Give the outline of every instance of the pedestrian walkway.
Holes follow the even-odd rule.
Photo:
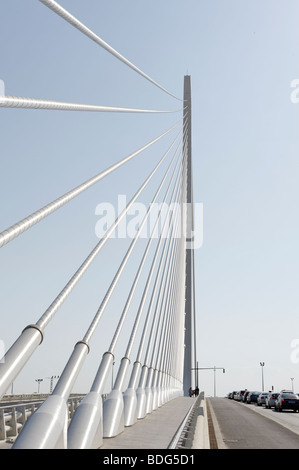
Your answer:
[[[178,397],[165,404],[149,414],[143,419],[138,420],[133,426],[128,427],[120,434],[113,438],[103,438],[103,444],[99,449],[166,449],[168,448],[192,406],[197,398],[183,397]],[[0,441],[0,449],[8,449],[12,447],[12,442],[8,442]]]
[[[126,427],[124,432],[113,438],[105,438],[103,444],[100,449],[167,449],[194,402],[195,398],[183,397],[178,397],[165,404],[148,415],[144,419],[138,420],[132,427]]]

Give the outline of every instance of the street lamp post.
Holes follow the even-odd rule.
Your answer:
[[[292,384],[292,391],[294,394],[294,383],[293,385],[294,378],[291,378]]]
[[[260,365],[262,369],[262,393],[264,390],[264,380],[263,367],[265,366],[265,362],[260,362]]]
[[[214,397],[216,397],[216,368],[214,365]]]
[[[216,366],[212,367],[208,367],[200,368],[198,367],[190,369],[193,370],[197,370],[195,371],[202,370],[213,370],[214,372],[214,397],[216,397],[216,370],[219,369],[221,369],[225,374],[225,368],[221,367],[217,367]]]
[[[56,376],[47,377],[45,378],[50,379],[50,394],[52,394],[53,389],[54,379],[59,379],[60,376],[58,375]]]
[[[38,395],[40,391],[40,383],[44,380],[42,379],[35,379],[35,380],[38,384],[38,393],[37,391]]]

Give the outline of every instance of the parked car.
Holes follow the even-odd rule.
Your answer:
[[[275,406],[274,406],[276,411],[282,411],[285,409],[291,409],[295,412],[299,411],[299,396],[291,392],[292,393],[280,393],[278,397],[275,402]]]
[[[251,392],[250,392],[247,397],[247,403],[257,402],[257,399],[261,392],[255,391]]]
[[[234,399],[234,395],[238,392],[235,391],[233,391],[229,393],[228,398],[230,399]]]
[[[266,405],[265,403],[266,408],[270,409],[271,408],[275,406],[275,402],[279,395],[279,393],[275,392],[270,392],[267,397],[266,400]]]
[[[243,390],[239,391],[235,396],[234,399],[237,401],[241,401],[243,396],[245,392],[245,390]]]
[[[241,401],[244,403],[247,403],[247,397],[250,392],[249,390],[246,390],[243,396]]]
[[[268,395],[268,393],[267,392],[263,392],[258,396],[257,401],[257,406],[263,406],[261,405],[266,404],[266,399]]]

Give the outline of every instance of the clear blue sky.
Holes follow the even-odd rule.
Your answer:
[[[243,388],[257,389],[261,387],[260,361],[265,361],[265,388],[290,388],[292,376],[299,391],[299,365],[291,361],[291,342],[298,337],[299,225],[298,217],[299,137],[298,132],[299,104],[290,103],[291,81],[299,77],[299,32],[297,22],[299,7],[297,0],[208,0],[171,0],[144,2],[139,0],[100,2],[96,0],[61,0],[61,4],[113,47],[174,94],[182,96],[184,74],[191,74],[193,131],[194,199],[204,205],[204,244],[195,254],[196,264],[197,348],[199,367],[226,367],[226,374],[217,373],[217,394],[223,394]],[[0,231],[4,229],[152,139],[176,122],[177,115],[125,115],[1,109]],[[115,106],[163,109],[177,109],[181,104],[146,81],[69,25],[36,0],[9,0],[0,3],[0,79],[4,80],[6,95],[21,96]],[[37,321],[95,244],[95,205],[118,194],[133,194],[133,183],[142,181],[166,145],[159,144],[156,150],[133,162],[0,250],[0,307],[1,323],[0,338],[9,347],[26,325]],[[93,265],[47,328],[45,340],[16,381],[14,392],[36,391],[35,378],[45,378],[40,390],[47,391],[46,377],[60,374],[75,342],[83,336],[98,306],[116,266],[108,250]],[[93,348],[76,386],[79,391],[88,391],[102,353],[106,347],[105,322],[91,344]],[[213,372],[200,373],[200,388],[213,395]]]

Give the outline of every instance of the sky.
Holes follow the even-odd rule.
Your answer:
[[[299,4],[293,0],[171,0],[144,2],[138,0],[101,2],[94,0],[61,0],[60,4],[113,47],[173,94],[182,98],[184,75],[191,75],[192,103],[192,142],[194,201],[203,204],[203,244],[195,253],[197,352],[198,367],[220,367],[216,374],[216,394],[220,396],[239,389],[261,390],[261,362],[265,362],[264,371],[265,390],[291,388],[291,377],[299,392],[298,275],[299,253],[298,187],[299,105],[292,97],[291,83],[299,77],[299,34],[297,23]],[[6,228],[161,134],[180,119],[180,114],[135,115],[0,109],[1,148],[0,195],[0,232]],[[1,0],[0,5],[0,75],[7,95],[135,108],[178,110],[181,104],[134,72],[56,15],[37,0]],[[36,322],[95,245],[96,206],[103,201],[116,201],[118,193],[131,196],[172,140],[168,137],[142,156],[137,158],[0,250],[0,337],[2,347],[9,347],[27,324]],[[45,340],[14,383],[14,393],[30,393],[37,390],[36,379],[43,378],[40,391],[48,392],[50,376],[60,374],[75,344],[84,334],[117,267],[116,253],[123,244],[114,240],[94,263],[47,327]],[[87,392],[108,343],[108,331],[118,305],[112,302],[98,332],[92,341],[92,351],[76,384],[75,391]],[[209,396],[215,395],[213,369],[199,372],[199,387]],[[128,275],[120,286],[119,299],[127,292]]]

